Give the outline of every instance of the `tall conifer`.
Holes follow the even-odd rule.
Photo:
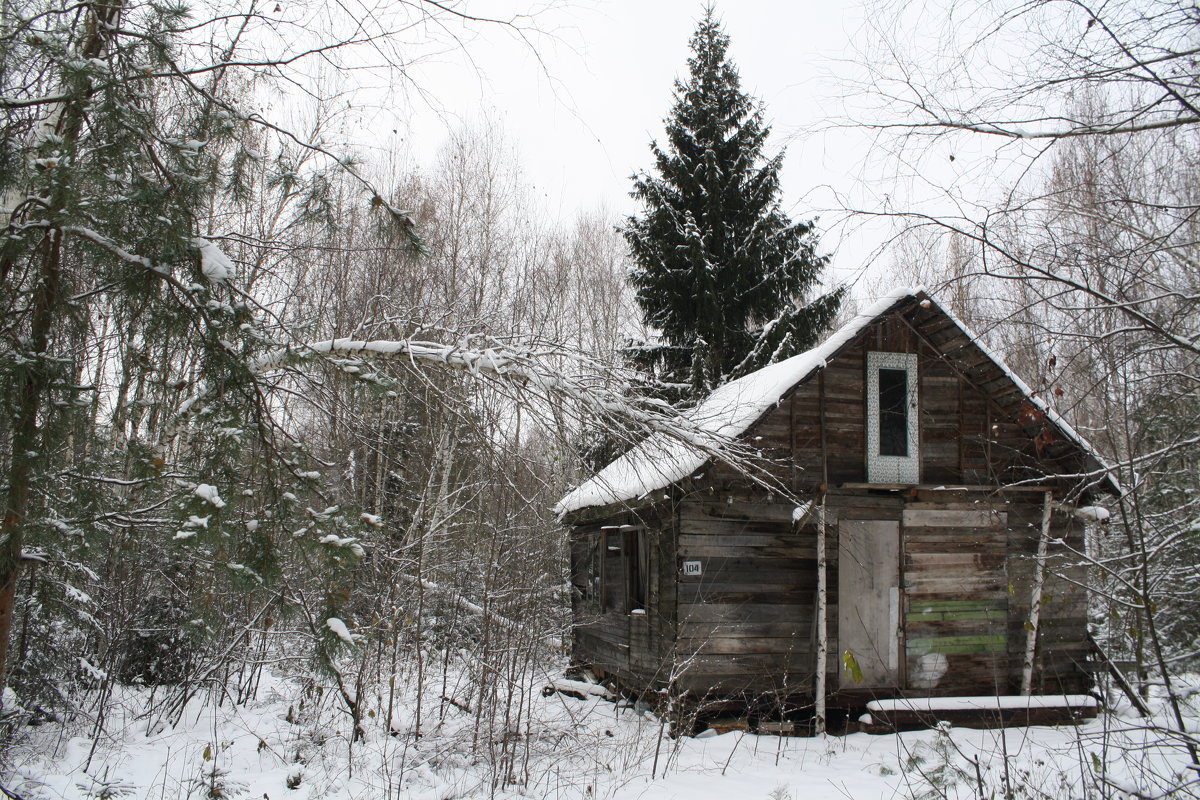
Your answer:
[[[675,103],[666,121],[666,146],[653,142],[654,171],[636,176],[633,195],[644,204],[644,214],[629,217],[623,232],[636,262],[631,278],[645,323],[661,331],[661,341],[637,349],[637,359],[664,383],[677,385],[668,395],[699,397],[721,383],[809,348],[834,317],[843,296],[841,288],[805,302],[819,284],[818,275],[829,259],[817,253],[817,239],[811,222],[793,222],[781,211],[779,173],[784,153],[768,158],[762,152],[771,128],[763,122],[763,105],[741,90],[739,74],[727,55],[729,40],[710,7],[692,37],[688,81],[675,81]]]

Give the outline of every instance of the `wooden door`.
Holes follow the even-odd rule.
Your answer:
[[[843,520],[839,524],[838,605],[838,658],[840,665],[840,686],[844,689],[893,687],[899,685],[899,522],[891,520]],[[850,650],[861,672],[861,682],[845,665],[844,654]]]

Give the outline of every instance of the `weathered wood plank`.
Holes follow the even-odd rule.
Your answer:
[[[765,563],[775,559],[789,559],[816,560],[816,546],[810,543],[782,546],[740,546],[697,544],[688,543],[680,546],[680,558],[685,560],[726,558],[735,555],[742,558],[762,559]]]
[[[979,553],[996,554],[999,558],[1004,558],[1005,549],[1002,542],[972,540],[971,538],[930,539],[905,537],[905,551],[912,555],[933,554]]]
[[[811,654],[812,650],[807,635],[801,636],[775,638],[771,637],[728,637],[680,638],[677,649],[679,653],[693,653],[705,655],[776,655]]]
[[[816,585],[815,580],[800,588],[789,588],[784,586],[762,587],[751,584],[723,584],[715,586],[681,585],[679,596],[681,603],[696,604],[726,604],[753,603],[765,605],[783,605],[796,606],[810,601]]]
[[[712,637],[733,638],[790,638],[794,636],[808,637],[812,619],[812,607],[799,610],[795,618],[791,620],[768,622],[708,623],[692,622],[683,623],[679,628],[679,639],[703,639]]]
[[[676,678],[674,685],[679,689],[697,697],[714,696],[759,695],[761,694],[788,695],[812,692],[812,673],[799,671],[752,675],[742,673],[726,674],[714,671],[704,672],[685,672]]]
[[[995,528],[1005,528],[1007,524],[1007,513],[990,510],[971,510],[912,508],[905,508],[902,517],[902,524],[906,527]]]
[[[681,625],[688,623],[737,623],[750,621],[763,623],[784,622],[800,618],[810,606],[787,604],[740,603],[734,604],[690,604],[680,603],[678,617]]]
[[[956,553],[932,552],[914,553],[910,551],[905,558],[906,572],[916,578],[922,571],[936,573],[933,577],[946,576],[953,571],[962,576],[977,575],[986,575],[990,577],[1000,577],[1004,575],[1005,561],[1003,553],[976,552]]]
[[[811,653],[796,651],[780,653],[765,653],[711,654],[700,652],[693,652],[678,648],[676,657],[684,672],[697,673],[722,673],[726,674],[767,675],[781,672],[806,671],[812,669],[813,657]]]
[[[906,574],[906,591],[915,594],[925,594],[944,597],[949,596],[971,596],[991,591],[997,597],[1006,595],[1008,584],[1004,577],[989,574],[948,576],[916,574]]]

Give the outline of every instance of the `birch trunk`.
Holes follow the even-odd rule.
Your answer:
[[[826,541],[826,512],[825,499],[823,496],[817,510],[817,637],[816,670],[814,685],[815,699],[815,723],[814,732],[819,734],[826,730],[826,665],[828,654],[827,619],[827,564]]]
[[[1045,565],[1048,549],[1052,504],[1052,492],[1047,491],[1044,496],[1044,502],[1032,583],[1030,610],[1026,636],[1026,645],[1022,669],[1021,694],[1026,697],[1032,694],[1033,674],[1042,600],[1045,578]]]

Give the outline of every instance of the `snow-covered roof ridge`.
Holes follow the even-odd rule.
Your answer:
[[[933,304],[963,332],[1020,390],[1063,433],[1107,471],[1111,470],[1086,440],[986,346],[977,334],[935,299],[924,287],[901,287],[880,298],[814,348],[720,386],[700,404],[684,414],[687,420],[702,432],[712,434],[716,439],[732,440],[744,433],[794,387],[812,374],[858,336],[861,331],[905,300],[921,298]],[[655,433],[566,494],[554,508],[559,516],[590,507],[639,500],[695,473],[708,462],[711,452],[662,433]]]
[[[855,338],[861,330],[903,300],[924,293],[923,288],[905,287],[882,297],[814,348],[722,385],[685,415],[694,426],[715,436],[732,439],[743,433],[794,386],[825,364],[826,360]],[[564,496],[555,507],[556,514],[562,515],[585,508],[638,499],[693,474],[709,460],[709,452],[656,432]]]

